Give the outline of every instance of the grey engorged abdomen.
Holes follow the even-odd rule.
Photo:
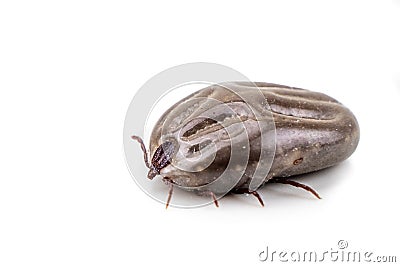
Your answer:
[[[276,144],[274,157],[268,174],[265,178],[264,183],[275,177],[285,177],[307,173],[315,171],[332,166],[348,158],[356,149],[359,139],[359,127],[356,119],[350,110],[334,99],[324,94],[297,88],[267,83],[232,82],[227,84],[229,88],[245,94],[254,90],[255,85],[260,89],[264,98],[269,104],[276,130]],[[254,171],[254,166],[260,154],[261,145],[259,129],[255,125],[257,121],[247,113],[246,104],[234,94],[222,86],[212,85],[197,92],[183,99],[174,105],[161,116],[152,133],[150,143],[150,156],[154,154],[164,141],[162,137],[162,128],[166,129],[177,134],[176,139],[182,138],[198,144],[190,146],[185,150],[188,155],[202,149],[202,145],[207,146],[207,143],[201,142],[205,137],[213,139],[220,143],[214,162],[205,170],[193,173],[179,170],[171,164],[161,169],[160,173],[163,177],[167,176],[174,184],[186,187],[195,187],[209,183],[221,174],[229,159],[230,148],[219,139],[222,130],[214,120],[201,120],[197,119],[210,109],[201,107],[203,102],[195,102],[188,107],[181,104],[197,98],[213,98],[227,104],[237,112],[236,116],[221,115],[228,124],[243,123],[249,132],[250,150],[249,164],[246,168],[245,173],[232,191],[248,188],[251,180],[251,175]],[[254,104],[255,109],[262,107],[258,104]],[[173,119],[167,120],[170,115]],[[182,132],[178,137],[178,132]]]
[[[275,157],[270,172],[270,177],[284,177],[306,173],[318,170],[335,165],[349,157],[353,153],[357,146],[359,139],[359,127],[356,119],[350,110],[334,99],[323,94],[295,88],[288,88],[282,87],[278,89],[267,89],[262,91],[266,97],[273,113],[276,130],[276,148]]]

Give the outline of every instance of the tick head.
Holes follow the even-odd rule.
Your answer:
[[[172,157],[175,151],[175,146],[172,142],[168,141],[166,141],[157,148],[152,157],[151,162],[150,168],[148,173],[148,177],[149,179],[153,179],[156,175],[160,174],[160,170],[172,163],[171,162]]]

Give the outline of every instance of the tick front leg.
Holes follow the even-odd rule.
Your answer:
[[[169,186],[169,190],[166,204],[166,209],[167,209],[171,200],[173,191],[173,183],[171,179],[167,177],[164,177],[162,180]]]
[[[144,161],[146,166],[150,169],[151,167],[151,165],[148,159],[148,156],[146,147],[141,137],[133,135],[132,137],[131,135],[131,138],[139,143],[141,147],[142,152],[143,150]]]

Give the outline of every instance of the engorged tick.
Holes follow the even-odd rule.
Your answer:
[[[320,170],[335,165],[349,157],[357,147],[360,133],[358,123],[352,112],[336,100],[324,94],[303,89],[268,83],[232,82],[218,85],[213,85],[200,90],[186,97],[171,107],[160,117],[153,130],[150,140],[150,149],[151,161],[148,160],[147,150],[142,139],[136,135],[131,137],[140,143],[144,156],[144,162],[149,170],[147,178],[152,179],[159,174],[169,187],[166,208],[170,203],[174,185],[192,189],[196,193],[210,196],[217,207],[219,206],[216,195],[221,193],[220,188],[209,187],[205,189],[200,186],[211,184],[224,172],[232,158],[233,145],[237,144],[241,151],[249,151],[247,165],[242,168],[240,164],[235,165],[236,174],[243,168],[244,172],[228,193],[250,194],[256,197],[263,207],[263,202],[256,190],[263,185],[271,183],[279,183],[291,185],[308,191],[318,198],[321,198],[311,187],[288,178],[294,176]],[[264,109],[270,113],[274,127],[275,149],[272,162],[267,166],[260,160],[262,152],[269,152],[261,144],[261,135],[273,136],[258,124],[263,120],[268,121],[268,117],[255,117],[251,110]],[[252,174],[262,167],[267,168],[267,174],[257,188],[251,188]],[[194,169],[190,171],[177,166],[187,159],[192,159],[186,164]],[[261,94],[261,99],[252,95],[257,88]],[[210,105],[207,99],[218,100],[217,104]],[[212,151],[214,159],[207,163]],[[247,96],[246,101],[241,96]],[[244,130],[246,135],[241,135]],[[199,162],[194,161],[198,158]]]

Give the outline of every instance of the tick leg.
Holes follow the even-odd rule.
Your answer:
[[[144,161],[147,167],[147,168],[151,168],[151,166],[148,160],[148,156],[146,148],[144,143],[142,139],[138,136],[133,135],[133,136],[130,137],[134,140],[135,140],[140,143],[142,151],[143,151],[144,157]]]
[[[173,191],[173,183],[168,177],[164,177],[163,180],[169,187],[169,189],[166,205],[166,209],[167,209],[171,200]]]
[[[202,192],[198,192],[196,193],[200,196],[210,196],[212,199],[214,203],[217,208],[219,207],[219,205],[216,195],[211,191],[200,191]]]
[[[317,192],[309,186],[292,180],[289,180],[285,178],[273,178],[275,179],[271,179],[269,182],[285,184],[288,184],[296,187],[301,188],[311,193],[316,197],[319,199],[321,199],[321,198]]]
[[[171,182],[169,185],[169,191],[167,200],[166,205],[166,209],[168,208],[170,201],[172,197],[173,189],[173,185]]]
[[[249,189],[244,188],[240,188],[242,189],[239,189],[235,191],[234,192],[234,193],[239,194],[250,194],[256,197],[259,202],[260,203],[262,207],[264,207],[264,203],[261,197],[258,193],[257,191],[249,191]]]
[[[218,208],[219,206],[219,204],[216,197],[214,193],[210,191],[210,194],[213,200],[216,207]]]
[[[248,193],[251,194],[257,198],[260,203],[263,208],[264,206],[264,205],[263,201],[261,197],[258,193],[257,191],[252,191]]]

